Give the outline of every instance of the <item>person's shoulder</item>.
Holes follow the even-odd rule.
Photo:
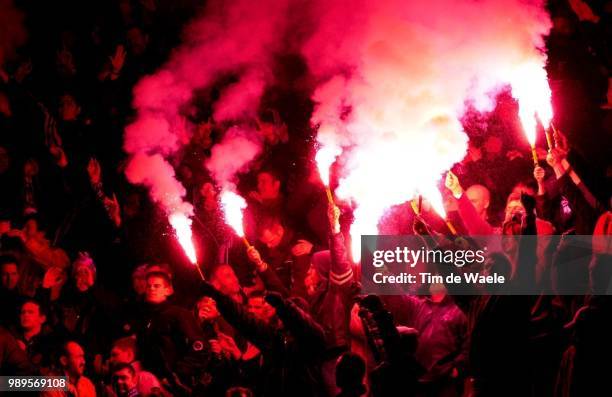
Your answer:
[[[191,311],[182,306],[175,304],[169,304],[164,308],[164,312],[169,316],[177,318],[187,316],[191,316],[193,315]]]
[[[144,371],[139,371],[137,376],[139,389],[144,388],[150,391],[151,388],[160,387],[160,383],[156,375],[150,372],[143,370]]]
[[[552,223],[542,219],[538,218],[536,218],[536,224],[537,234],[540,235],[550,235],[554,234],[554,227]]]
[[[95,387],[92,381],[88,378],[84,376],[81,376],[78,381],[76,386],[78,393],[79,396],[95,396],[96,394]]]

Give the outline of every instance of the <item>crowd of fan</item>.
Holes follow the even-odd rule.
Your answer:
[[[216,188],[201,166],[222,129],[201,114],[189,116],[197,131],[175,167],[195,207],[194,234],[201,267],[208,281],[202,281],[177,244],[166,218],[150,201],[144,188],[129,185],[123,175],[122,130],[130,120],[131,90],[138,78],[158,67],[175,43],[170,32],[180,32],[181,21],[168,23],[154,1],[119,1],[112,16],[76,24],[49,37],[62,37],[60,46],[48,46],[46,32],[30,37],[31,46],[0,71],[0,375],[67,375],[70,391],[42,393],[81,396],[444,396],[603,395],[612,388],[609,380],[612,321],[611,301],[607,295],[612,265],[609,246],[584,256],[561,242],[513,255],[491,253],[487,265],[510,278],[520,278],[515,257],[526,256],[543,292],[540,296],[450,296],[443,284],[421,286],[429,293],[412,296],[361,295],[359,266],[350,260],[348,230],[351,220],[351,203],[329,204],[312,166],[291,177],[305,141],[292,138],[292,124],[284,125],[277,110],[265,110],[255,123],[265,139],[266,151],[239,185],[249,204],[244,217],[248,247],[223,223]],[[556,133],[556,148],[543,153],[535,170],[527,154],[508,149],[499,137],[473,138],[465,160],[448,173],[442,189],[449,218],[460,235],[609,235],[612,229],[609,198],[591,190],[574,164],[586,165],[562,133]],[[407,203],[391,209],[380,225],[381,234],[451,234],[445,223],[424,204],[419,212]],[[569,273],[588,288],[590,295],[567,296],[555,295],[555,264],[565,262],[574,257]]]

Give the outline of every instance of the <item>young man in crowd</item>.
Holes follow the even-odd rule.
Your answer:
[[[160,377],[162,381],[169,382],[175,387],[187,390],[191,388],[190,379],[194,376],[199,376],[199,372],[209,362],[210,354],[202,333],[192,312],[168,302],[174,291],[171,278],[165,271],[152,271],[147,274],[147,287],[145,295],[145,301],[140,310],[123,329],[135,335],[138,342],[138,350],[142,352],[141,357],[144,366]]]
[[[150,393],[146,394],[141,392],[138,387],[138,379],[134,369],[129,363],[121,363],[112,367],[112,379],[113,389],[117,397],[130,397],[151,396],[154,395]]]
[[[135,338],[131,337],[126,337],[118,339],[114,342],[110,352],[109,365],[111,369],[114,369],[114,374],[116,374],[117,369],[122,367],[130,366],[131,370],[130,372],[134,379],[135,383],[135,387],[139,394],[143,396],[149,396],[155,393],[161,392],[162,387],[158,379],[154,374],[143,369],[141,364],[137,356],[137,344]]]
[[[19,268],[16,258],[12,256],[0,256],[0,302],[2,302],[2,306],[0,309],[0,324],[9,327],[18,324],[18,312],[24,299],[19,292],[18,285],[20,277]]]
[[[20,322],[16,336],[21,347],[26,352],[31,363],[44,373],[51,365],[52,353],[58,342],[53,333],[46,324],[47,320],[47,314],[41,303],[33,299],[27,299],[21,307]]]

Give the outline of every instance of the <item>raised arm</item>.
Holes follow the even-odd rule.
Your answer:
[[[352,266],[347,255],[344,237],[340,230],[340,226],[339,222],[340,212],[339,208],[332,203],[329,204],[328,211],[328,217],[330,229],[330,239],[331,265],[329,278],[332,287],[349,287],[354,279],[353,276]]]
[[[477,235],[484,236],[493,234],[494,230],[485,220],[480,217],[473,205],[466,195],[456,175],[450,171],[446,175],[445,185],[451,192],[457,201],[458,207],[458,213],[463,223],[470,235]]]
[[[230,298],[218,290],[208,282],[205,281],[201,283],[201,293],[214,299],[217,304],[218,309],[226,321],[232,325],[236,329],[247,339],[261,351],[265,351],[274,345],[276,333],[272,328],[267,326],[246,313],[244,309]]]

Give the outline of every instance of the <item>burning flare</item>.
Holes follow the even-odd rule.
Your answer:
[[[247,205],[245,199],[233,192],[228,190],[224,190],[221,195],[221,202],[226,222],[236,233],[240,237],[244,238],[243,217],[243,211]]]
[[[197,258],[194,245],[192,239],[191,220],[183,214],[178,212],[175,212],[169,216],[169,221],[175,231],[177,239],[190,261],[197,266]]]
[[[437,189],[433,189],[422,193],[423,197],[427,200],[434,212],[444,220],[446,220],[447,216],[446,211],[444,207],[443,200],[441,193]]]
[[[511,79],[512,95],[518,101],[519,107],[519,117],[528,142],[532,148],[535,148],[537,120],[539,119],[545,129],[549,128],[553,115],[551,103],[551,92],[548,82],[546,72],[543,67],[543,63],[539,63],[534,61],[522,65],[516,69]]]
[[[425,2],[388,0],[379,2],[326,2],[316,8],[318,27],[301,48],[312,74],[320,82],[312,96],[315,106],[310,123],[318,128],[318,142],[335,143],[343,150],[343,169],[335,195],[355,203],[354,220],[351,230],[353,259],[358,261],[360,236],[377,234],[379,220],[389,207],[403,203],[419,193],[425,195],[443,218],[443,211],[436,183],[445,172],[464,157],[468,141],[460,121],[468,102],[481,111],[492,110],[496,91],[510,84],[521,105],[523,118],[534,123],[536,112],[546,127],[551,117],[550,96],[544,68],[546,57],[539,49],[544,47],[543,39],[552,25],[543,0],[432,0]],[[529,134],[536,129],[528,125]]]
[[[324,185],[328,188],[330,181],[330,168],[333,163],[338,155],[340,155],[341,151],[340,147],[329,145],[322,145],[315,156],[315,160],[320,177]]]

